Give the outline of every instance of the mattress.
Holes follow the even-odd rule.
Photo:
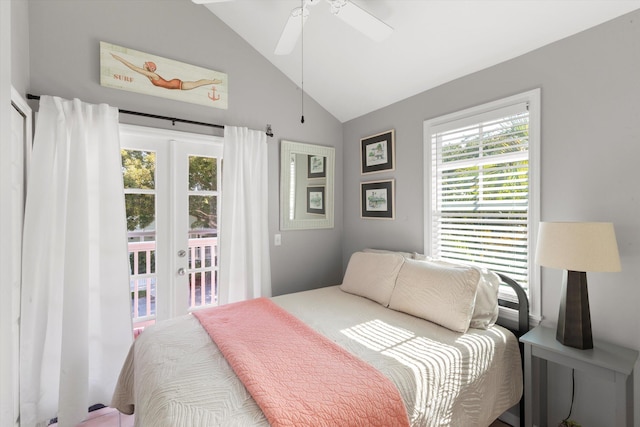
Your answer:
[[[395,384],[401,394],[412,426],[487,426],[507,409],[519,402],[522,392],[522,371],[518,342],[513,334],[498,325],[487,330],[471,329],[465,334],[457,333],[419,318],[389,309],[367,299],[343,292],[335,286],[275,297],[271,300],[319,332],[375,367]],[[268,426],[264,415],[195,317],[188,315],[160,323],[144,331],[134,343],[123,367],[111,405],[124,413],[136,413],[135,425],[160,427],[197,426]]]

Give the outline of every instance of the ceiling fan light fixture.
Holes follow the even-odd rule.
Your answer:
[[[332,14],[336,15],[340,12],[341,8],[345,6],[347,2],[346,0],[328,0],[331,6],[331,10]]]
[[[369,38],[377,42],[381,42],[390,36],[393,32],[393,28],[363,9],[348,0],[325,0],[330,4],[332,13],[343,21]],[[292,52],[301,34],[304,23],[308,17],[309,13],[308,6],[314,6],[322,0],[301,0],[301,7],[294,8],[289,16],[275,49],[274,53],[277,55],[286,55]]]
[[[390,36],[393,32],[393,28],[388,25],[365,10],[346,0],[329,0],[331,7],[332,13],[341,19],[346,23],[361,32],[368,37],[377,42],[381,42]]]

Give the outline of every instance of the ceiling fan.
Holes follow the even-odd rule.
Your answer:
[[[348,0],[325,0],[330,4],[332,13],[343,21],[375,41],[382,41],[391,35],[394,29],[384,22],[352,2]],[[278,55],[286,55],[292,52],[301,34],[303,25],[309,15],[309,11],[308,6],[314,6],[322,0],[303,0],[302,6],[293,9],[290,14],[278,42],[274,53]],[[192,0],[195,4],[216,3],[227,2],[232,0]]]

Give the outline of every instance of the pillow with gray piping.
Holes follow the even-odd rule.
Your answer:
[[[497,274],[485,268],[481,268],[461,263],[457,263],[446,260],[436,259],[423,255],[414,253],[414,259],[425,260],[447,266],[465,266],[475,268],[479,271],[480,275],[474,308],[474,312],[470,324],[470,328],[483,329],[487,329],[493,326],[497,321],[499,314],[498,294],[501,281]]]
[[[476,268],[463,266],[447,266],[432,262],[406,259],[399,272],[389,303],[389,308],[422,318],[445,327],[453,331],[463,333],[468,330],[473,313],[480,275]]]

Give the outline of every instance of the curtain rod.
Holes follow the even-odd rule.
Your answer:
[[[188,120],[184,119],[176,118],[165,116],[139,112],[127,110],[119,109],[120,113],[145,117],[158,119],[171,121],[174,126],[176,122],[210,127],[224,129],[223,125]],[[269,137],[273,137],[274,135],[270,124],[266,124],[266,135]],[[34,100],[40,100],[40,96],[27,93],[27,99]]]

